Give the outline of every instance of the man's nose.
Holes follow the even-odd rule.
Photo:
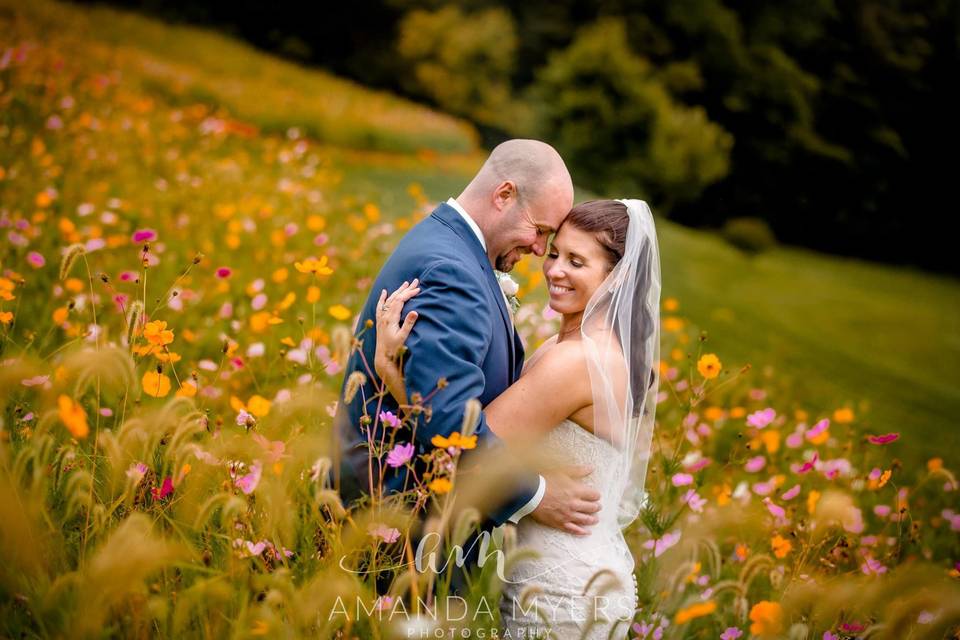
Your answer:
[[[545,253],[546,249],[546,239],[538,239],[531,247],[532,252],[537,256],[542,258]]]

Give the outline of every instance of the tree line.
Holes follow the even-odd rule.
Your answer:
[[[460,0],[357,0],[340,4],[239,0],[115,0],[166,19],[202,24],[230,31],[261,48],[417,99],[475,122],[488,145],[510,136],[536,136],[554,143],[568,161],[578,183],[602,194],[645,197],[662,213],[687,225],[718,228],[731,219],[761,218],[779,240],[830,252],[960,274],[946,229],[953,205],[960,108],[960,0],[612,0]]]

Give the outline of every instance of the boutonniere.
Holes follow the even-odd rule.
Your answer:
[[[519,308],[520,302],[517,296],[519,289],[519,285],[508,273],[499,271],[494,271],[500,287],[508,303],[512,315],[515,314]]]

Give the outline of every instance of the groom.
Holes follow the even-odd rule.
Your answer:
[[[335,421],[340,448],[338,488],[346,501],[354,501],[363,493],[369,494],[366,422],[377,423],[377,441],[381,426],[376,417],[378,380],[370,380],[374,360],[376,307],[381,290],[393,291],[403,283],[418,278],[421,292],[407,303],[403,311],[417,311],[419,317],[406,343],[404,374],[408,397],[435,395],[426,403],[432,412],[428,422],[422,415],[416,430],[414,464],[419,473],[424,470],[418,456],[432,450],[431,438],[461,431],[465,402],[476,397],[484,407],[518,379],[524,362],[523,347],[514,327],[493,269],[509,272],[524,254],[544,255],[549,235],[557,229],[572,205],[573,189],[570,176],[559,154],[551,146],[535,140],[509,140],[496,147],[462,194],[440,205],[403,238],[376,278],[356,325],[361,331],[370,320],[375,325],[362,333],[362,346],[352,354],[345,368],[345,386],[352,373],[360,371],[368,378],[349,403],[341,400]],[[586,533],[583,524],[594,521],[600,494],[577,479],[591,470],[580,469],[541,476],[529,471],[502,495],[502,501],[485,514],[485,528],[530,517],[545,525],[575,533]],[[395,469],[373,462],[374,476],[378,476],[380,467],[387,469],[383,487],[386,494],[414,486],[405,467]],[[487,425],[482,411],[476,429],[478,449],[504,446]],[[389,394],[381,402],[379,411],[400,412]],[[407,430],[396,439],[400,442],[412,435]],[[441,377],[447,380],[446,387],[436,390]]]

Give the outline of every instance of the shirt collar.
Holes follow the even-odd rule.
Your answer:
[[[484,237],[481,230],[477,224],[455,198],[451,197],[446,202],[446,204],[456,210],[475,234],[483,248],[486,252],[486,246]]]

